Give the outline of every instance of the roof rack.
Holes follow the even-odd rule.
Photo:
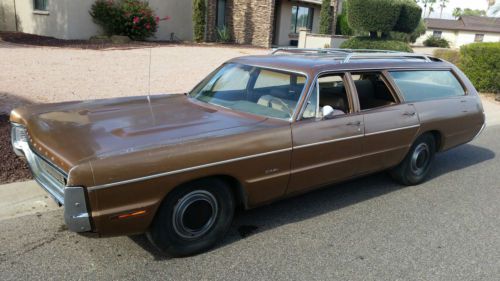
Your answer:
[[[351,49],[329,48],[300,48],[280,47],[272,50],[271,54],[275,55],[281,52],[285,53],[296,54],[307,54],[326,55],[335,59],[342,60],[343,63],[347,63],[354,59],[365,59],[388,58],[419,58],[424,60],[427,62],[431,62],[430,57],[426,55],[395,51],[385,50],[361,49]]]

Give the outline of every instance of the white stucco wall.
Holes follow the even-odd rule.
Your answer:
[[[0,3],[0,30],[5,31],[15,31],[16,29],[15,19],[14,6],[14,0],[1,0]]]
[[[54,37],[62,39],[88,39],[92,36],[102,34],[101,28],[95,24],[93,22],[89,12],[91,6],[96,0],[48,0],[48,13],[35,13],[33,7],[33,0],[0,0],[2,3],[0,7],[4,6],[8,8],[2,10],[13,9],[13,5],[7,5],[9,1],[16,1],[16,8],[18,19],[18,31],[28,33]],[[175,33],[176,38],[182,40],[192,40],[192,0],[149,0],[150,5],[156,14],[162,18],[168,15],[171,19],[167,21],[161,21],[155,39],[162,40],[169,40],[172,32]],[[15,30],[15,25],[12,29],[12,23],[6,24],[2,24],[8,20],[0,20],[0,30]]]
[[[486,33],[482,32],[462,31],[456,31],[442,30],[442,37],[449,41],[452,48],[458,48],[463,45],[467,44],[474,43],[475,35],[478,34],[485,34],[483,42],[500,42],[500,33]],[[418,38],[415,45],[422,46],[424,41],[430,36],[433,35],[433,30],[427,30],[425,34]]]

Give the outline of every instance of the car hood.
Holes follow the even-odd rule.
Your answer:
[[[248,115],[213,106],[191,99],[183,94],[146,96],[42,105],[24,109],[25,113],[30,113],[24,119],[28,129],[28,134],[34,150],[38,150],[40,155],[58,159],[57,164],[66,170],[83,161],[95,158],[104,157],[168,145],[177,145],[204,138],[217,136],[220,132],[235,128],[250,127],[265,120],[267,118]]]

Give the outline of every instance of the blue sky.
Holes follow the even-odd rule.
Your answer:
[[[453,19],[452,12],[454,8],[459,7],[463,9],[467,8],[484,10],[488,10],[488,0],[450,0],[447,5],[447,7],[443,9],[443,19]],[[435,4],[433,5],[434,11],[429,17],[435,18],[439,18],[440,12],[439,0],[437,0]],[[419,4],[423,7],[421,3]],[[427,12],[426,15],[427,18]]]

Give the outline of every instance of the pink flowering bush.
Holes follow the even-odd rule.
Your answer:
[[[134,40],[143,40],[154,35],[157,30],[159,21],[170,19],[168,17],[160,18],[154,14],[147,2],[136,0],[98,0],[91,6],[90,14],[93,18],[95,22],[103,28],[107,35],[122,35],[127,36]]]

